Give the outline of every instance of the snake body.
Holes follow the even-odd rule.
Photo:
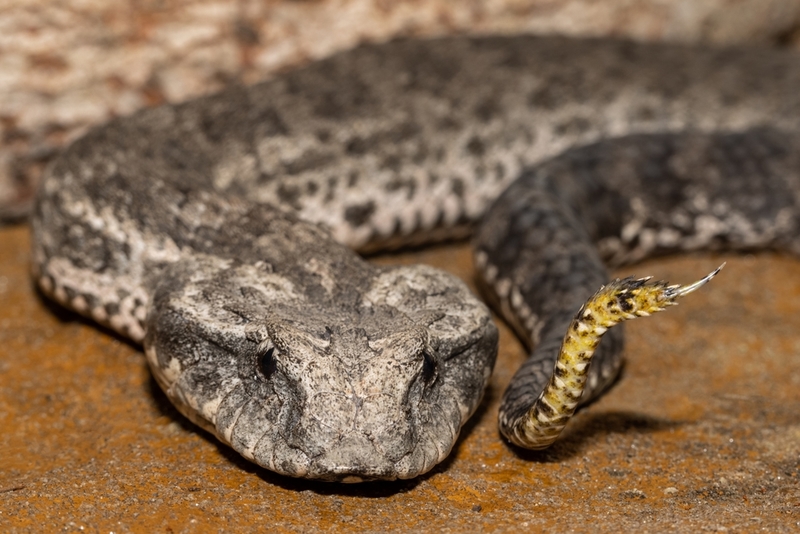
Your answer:
[[[721,50],[616,41],[519,36],[402,41],[354,49],[248,88],[236,88],[186,103],[146,110],[95,129],[71,145],[46,171],[33,216],[33,268],[44,294],[143,345],[155,379],[182,413],[254,462],[285,475],[342,481],[407,478],[422,474],[448,455],[462,426],[479,402],[495,361],[497,334],[487,307],[452,276],[426,266],[376,268],[352,252],[474,234],[476,263],[490,299],[533,351],[506,391],[500,411],[500,430],[513,442],[522,444],[520,421],[544,420],[552,406],[539,403],[548,380],[557,386],[564,371],[556,362],[565,333],[581,304],[608,280],[605,267],[677,250],[777,248],[799,253],[800,197],[800,61],[793,54],[759,50]],[[622,334],[611,330],[585,373],[583,403],[595,397],[618,375]],[[623,314],[629,301],[616,300]]]

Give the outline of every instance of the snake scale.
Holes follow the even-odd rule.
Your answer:
[[[791,53],[552,37],[516,36],[407,40],[356,48],[247,88],[238,87],[182,104],[148,109],[94,129],[68,147],[46,171],[33,216],[33,270],[44,294],[142,345],[157,382],[180,411],[248,459],[286,475],[344,481],[417,477],[448,456],[462,425],[477,407],[495,361],[498,335],[486,305],[452,276],[427,266],[377,267],[353,253],[473,234],[476,265],[489,300],[533,351],[505,391],[499,416],[500,430],[512,443],[538,449],[552,442],[577,406],[596,397],[614,380],[620,367],[622,334],[613,328],[598,348],[599,336],[618,321],[659,310],[707,280],[683,287],[632,279],[610,282],[605,268],[664,253],[700,249],[778,249],[800,253],[800,61]]]

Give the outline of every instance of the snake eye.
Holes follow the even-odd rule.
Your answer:
[[[277,361],[275,356],[276,350],[274,346],[270,344],[263,348],[265,349],[259,350],[258,365],[260,372],[265,379],[269,380],[275,372],[277,368]]]
[[[423,358],[422,377],[426,384],[430,383],[436,378],[437,372],[437,363],[434,357],[427,351],[423,351]]]

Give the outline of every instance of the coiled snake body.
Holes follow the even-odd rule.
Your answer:
[[[800,61],[790,54],[755,50],[711,50],[669,45],[519,36],[405,41],[355,49],[246,89],[240,87],[184,104],[147,110],[96,129],[71,145],[47,171],[33,216],[35,277],[43,291],[65,305],[141,343],[160,386],[183,413],[252,461],[286,475],[346,481],[416,477],[447,456],[462,426],[478,404],[495,360],[497,334],[487,308],[453,277],[429,267],[375,267],[351,252],[466,234],[495,202],[475,234],[475,259],[490,298],[533,351],[507,389],[500,412],[500,429],[511,442],[535,448],[551,443],[579,402],[591,400],[613,380],[620,366],[621,332],[612,329],[588,366],[599,336],[617,321],[660,309],[691,289],[633,280],[610,283],[589,306],[580,307],[608,278],[602,261],[616,265],[659,253],[702,248],[778,248],[799,253],[800,141]]]

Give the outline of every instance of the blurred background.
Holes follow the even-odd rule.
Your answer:
[[[635,39],[732,44],[743,43],[800,48],[800,0],[467,0],[407,0],[129,0],[110,2],[95,0],[0,0],[0,220],[7,221],[24,217],[43,167],[63,145],[93,125],[143,107],[184,100],[213,91],[231,83],[254,83],[278,71],[369,41],[381,41],[400,36],[429,36],[458,33],[508,33],[523,32],[626,37]]]

